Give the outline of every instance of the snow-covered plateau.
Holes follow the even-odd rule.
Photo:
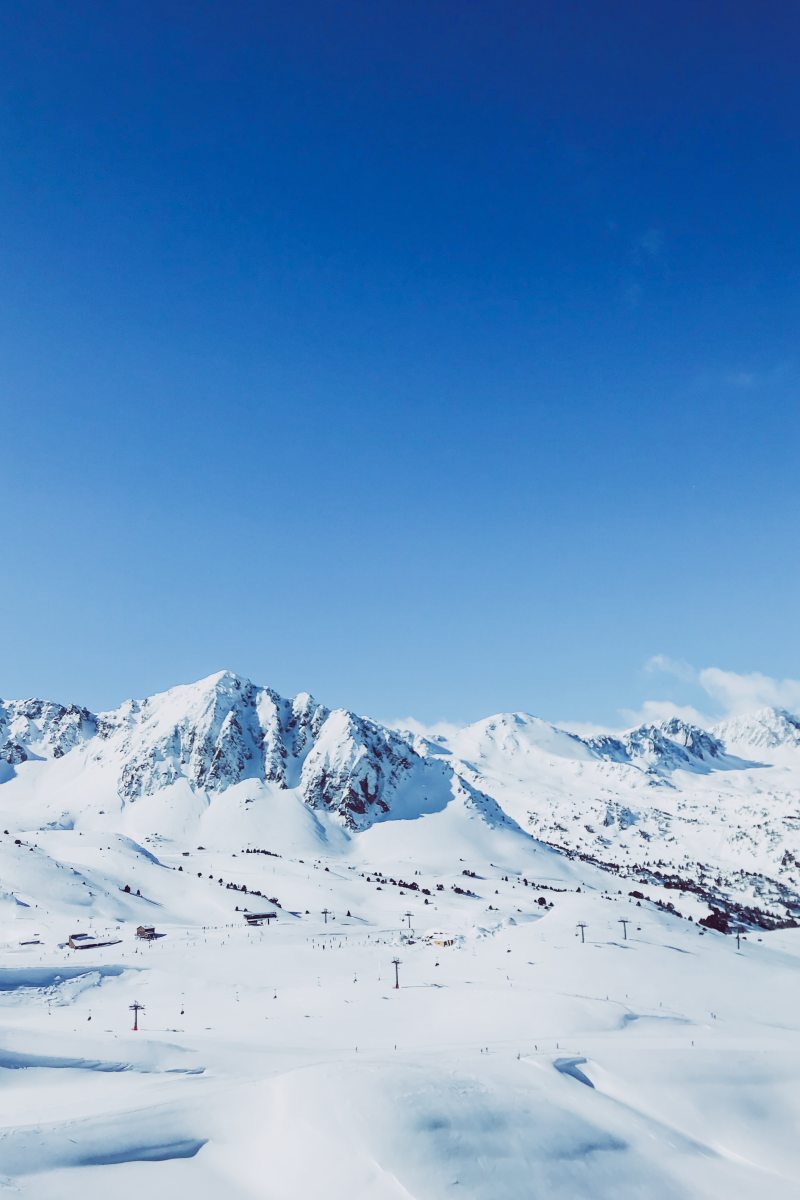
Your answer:
[[[36,1200],[192,1196],[194,1200],[411,1200],[719,1200],[800,1198],[800,718],[772,708],[704,730],[675,719],[612,736],[582,737],[522,713],[498,715],[448,734],[393,728],[301,695],[290,700],[231,673],[224,672],[105,713],[40,700],[0,701],[0,1193]]]

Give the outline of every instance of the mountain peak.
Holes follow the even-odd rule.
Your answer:
[[[203,691],[238,691],[253,687],[252,682],[247,678],[229,669],[222,669],[185,686],[194,690]]]
[[[525,755],[573,758],[578,757],[589,757],[590,751],[581,738],[540,718],[520,711],[495,714],[461,729],[446,742],[457,757],[471,761],[499,755],[506,756],[521,753]]]
[[[716,725],[711,732],[726,744],[755,747],[761,749],[773,749],[785,746],[800,747],[800,717],[783,708],[773,707],[766,707],[752,713],[730,718]]]

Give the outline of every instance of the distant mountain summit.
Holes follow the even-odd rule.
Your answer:
[[[494,758],[538,760],[543,755],[571,760],[596,759],[629,764],[644,772],[668,774],[680,769],[702,771],[724,765],[726,746],[719,736],[677,718],[655,724],[645,724],[620,735],[602,735],[585,738],[525,713],[515,712],[494,715],[464,727],[448,738],[442,735],[428,737],[418,735],[420,747],[426,747],[429,753],[440,753],[444,750],[458,758],[475,764]]]
[[[582,737],[523,713],[497,714],[446,735],[415,734],[414,743],[419,752],[449,759],[460,774],[491,796],[532,835],[570,857],[581,857],[616,873],[648,880],[669,880],[669,887],[690,886],[720,905],[732,899],[781,914],[800,914],[800,719],[778,709],[722,723],[709,730],[677,718],[642,725],[621,734]]]
[[[712,733],[727,745],[760,749],[774,749],[780,747],[800,747],[800,718],[784,709],[767,707],[754,713],[729,719],[716,725],[713,729]]]
[[[668,773],[678,770],[706,770],[724,757],[725,751],[723,743],[710,733],[676,718],[661,723],[643,725],[618,737],[596,737],[587,740],[587,745],[601,757],[620,762],[628,762],[644,770],[656,773]]]

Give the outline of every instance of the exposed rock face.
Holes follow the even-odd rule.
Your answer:
[[[128,701],[118,709],[95,716],[85,710],[33,701],[9,703],[0,707],[0,743],[4,760],[15,767],[34,755],[57,757],[85,741],[92,763],[113,766],[117,773],[117,793],[124,804],[131,804],[183,779],[197,790],[213,795],[247,779],[262,780],[286,788],[298,788],[308,806],[336,814],[349,829],[362,829],[389,813],[397,791],[414,785],[424,792],[450,786],[453,770],[417,754],[402,735],[344,710],[331,711],[304,692],[290,700],[227,671],[191,685],[182,686],[141,701]]]
[[[720,760],[726,752],[722,742],[710,733],[676,718],[661,723],[641,726],[618,737],[604,736],[586,739],[586,743],[592,752],[602,758],[621,763],[628,762],[643,770],[658,774],[667,774],[679,769],[701,770],[709,760]]]
[[[96,732],[96,717],[86,709],[73,705],[66,706],[36,699],[0,702],[0,759],[14,766],[31,758],[59,758],[79,744],[91,738]]]
[[[328,715],[303,763],[300,785],[307,802],[313,807],[337,811],[354,827],[360,826],[371,811],[388,813],[392,796],[416,766],[424,769],[424,762],[401,736],[341,709]]]

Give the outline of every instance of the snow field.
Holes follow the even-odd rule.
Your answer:
[[[0,961],[0,1189],[25,1198],[174,1196],[286,1199],[301,1197],[438,1200],[451,1194],[485,1200],[528,1197],[552,1200],[683,1200],[799,1196],[800,1018],[796,1001],[800,939],[794,931],[749,936],[738,952],[734,941],[630,898],[626,884],[452,806],[424,817],[379,825],[331,849],[311,827],[278,857],[155,839],[145,847],[113,833],[34,829],[0,845],[3,892]],[[235,906],[272,911],[270,901],[226,888],[219,878],[280,898],[277,922],[249,929]],[[62,945],[74,929],[117,933],[120,945],[72,952]],[[135,942],[135,925],[147,921],[167,935],[149,945]],[[131,1031],[132,1002],[145,1004],[139,1033]],[[433,932],[450,935],[453,946],[427,944]],[[394,957],[400,958],[400,990],[394,988]]]

